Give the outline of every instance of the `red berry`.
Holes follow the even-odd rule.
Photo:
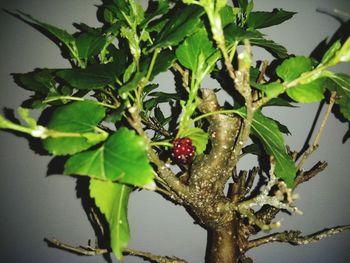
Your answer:
[[[173,155],[178,163],[185,164],[191,164],[195,156],[195,152],[196,148],[192,145],[192,141],[190,138],[184,137],[186,138],[179,138],[174,140],[173,143],[174,146],[173,151]]]

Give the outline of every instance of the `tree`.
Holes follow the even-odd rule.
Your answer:
[[[266,39],[259,32],[246,29],[250,27],[260,28],[259,23],[266,23],[266,16],[282,21],[291,17],[292,13],[281,10],[270,13],[252,13],[246,18],[250,10],[241,2],[243,13],[237,13],[237,22],[231,20],[233,11],[227,7],[216,6],[216,10],[210,9],[204,1],[199,3],[203,6],[177,4],[175,14],[165,25],[158,21],[153,21],[157,27],[143,31],[142,29],[151,25],[145,22],[137,5],[132,0],[129,5],[102,7],[107,25],[101,37],[101,31],[80,25],[81,34],[73,36],[21,13],[22,17],[63,43],[63,55],[71,59],[73,69],[57,70],[37,70],[31,73],[15,75],[16,80],[24,87],[35,92],[35,100],[27,102],[33,108],[43,103],[56,110],[45,127],[29,116],[27,110],[20,108],[19,113],[29,125],[19,125],[7,119],[2,119],[3,128],[19,131],[43,139],[46,150],[56,155],[71,155],[66,164],[66,173],[86,175],[100,180],[91,179],[90,193],[110,226],[113,251],[119,258],[124,247],[122,240],[128,235],[118,236],[118,221],[114,215],[109,217],[110,208],[107,197],[100,198],[106,191],[99,191],[101,186],[116,194],[113,198],[119,198],[123,205],[129,188],[124,184],[153,189],[151,168],[146,158],[144,146],[148,144],[149,158],[158,167],[161,179],[156,179],[158,191],[165,195],[170,191],[176,191],[175,201],[195,207],[194,212],[202,225],[214,227],[224,240],[229,229],[216,229],[218,218],[217,209],[228,216],[227,223],[238,219],[243,225],[239,230],[255,226],[264,229],[275,225],[263,222],[249,210],[247,204],[263,199],[265,203],[273,202],[276,206],[294,210],[290,202],[293,196],[285,186],[292,187],[294,179],[298,184],[302,177],[297,177],[291,158],[285,151],[280,130],[285,132],[287,128],[264,116],[257,109],[267,102],[274,101],[286,91],[290,98],[300,102],[316,102],[322,100],[324,91],[323,82],[330,82],[339,96],[330,95],[329,104],[337,103],[346,118],[346,93],[339,95],[348,83],[347,76],[329,72],[324,69],[348,58],[348,41],[336,42],[320,60],[322,65],[305,57],[289,57],[282,47]],[[224,155],[220,162],[231,156],[234,165],[241,155],[240,149],[257,154],[266,167],[262,166],[258,174],[276,185],[289,199],[277,200],[274,192],[262,192],[258,195],[239,203],[229,202],[217,193],[212,192],[214,187],[204,188],[206,183],[214,178],[218,188],[222,188],[226,182],[220,179],[226,172],[225,181],[231,177],[230,165],[226,166],[217,179],[213,176],[222,165],[211,167],[213,154]],[[196,148],[197,156],[192,165],[189,157],[177,164],[184,170],[191,169],[191,177],[181,176],[181,185],[166,167],[162,173],[164,157],[172,151],[159,146],[170,147],[175,137],[180,138],[189,137]],[[235,102],[222,112],[217,105],[211,106],[215,96],[212,91],[203,89],[198,93],[200,79],[209,72],[225,87],[232,79],[236,80],[236,92],[229,90]],[[190,94],[179,94],[150,93],[150,100],[145,101],[145,91],[150,92],[155,86],[145,86],[155,73],[173,66],[174,74],[180,74],[178,83]],[[278,66],[267,74],[272,84],[264,84],[264,74],[250,68],[256,66],[251,60],[250,48],[255,45],[261,45],[267,48],[280,59]],[[175,116],[167,120],[156,105],[160,102],[173,102],[176,107],[180,98],[184,101],[180,121],[165,131],[157,122],[173,121]],[[115,133],[104,127],[97,127],[106,114],[111,115],[118,128]],[[143,124],[157,130],[155,140],[149,144],[139,122],[139,117]],[[245,45],[241,56],[232,52],[234,64],[228,63],[231,58],[227,52],[235,48],[236,43]],[[237,141],[235,136],[217,141],[218,135],[227,129],[243,139]],[[108,167],[109,160],[116,162],[122,157],[128,156],[126,145],[131,148],[130,156],[118,166]],[[107,45],[115,33],[120,39],[119,51]],[[260,145],[259,150],[253,147],[243,148],[249,135],[253,135],[254,146]],[[234,174],[236,181],[232,186],[234,190],[238,185],[238,179],[248,176],[243,172]],[[219,24],[219,17],[224,25],[226,42],[223,41]],[[236,155],[224,150],[230,142],[236,150]],[[200,204],[204,195],[209,197],[210,205]],[[202,20],[211,26],[207,31],[199,25]],[[81,97],[86,95],[87,91],[94,91],[93,98]],[[211,135],[211,145],[207,143],[207,126]],[[169,12],[164,4],[157,12]],[[223,58],[226,68],[215,63]],[[94,159],[92,167],[81,164]],[[95,162],[96,158],[107,159],[103,164]],[[161,159],[150,150],[150,146],[158,146],[154,148]],[[191,197],[189,193],[198,188],[199,192]],[[242,97],[246,101],[248,110],[244,110]],[[133,170],[133,161],[138,163],[137,171]],[[251,88],[255,97],[245,92]],[[125,58],[125,50],[130,50],[129,57]],[[106,173],[101,173],[101,166],[106,167]],[[121,116],[119,110],[124,110],[124,117],[120,120]],[[121,220],[125,223],[125,214],[121,213]],[[137,176],[141,169],[144,177]],[[258,67],[263,73],[265,65]],[[277,183],[274,176],[283,180]],[[332,88],[326,92],[334,95]],[[186,191],[187,181],[191,191]],[[198,178],[206,174],[208,179]],[[316,170],[324,168],[321,163]],[[99,101],[91,103],[91,98]],[[92,146],[97,148],[85,151]],[[210,174],[207,169],[214,169]],[[215,50],[214,45],[222,51]],[[116,184],[116,180],[124,185]],[[212,260],[216,262],[216,254]],[[303,161],[298,161],[300,167]],[[166,185],[161,184],[166,179]]]

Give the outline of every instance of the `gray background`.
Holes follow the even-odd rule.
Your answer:
[[[35,155],[29,148],[26,139],[0,131],[0,160],[1,164],[0,189],[0,261],[5,263],[44,262],[56,263],[63,262],[104,262],[101,256],[93,257],[82,257],[59,250],[50,248],[42,241],[44,237],[54,237],[72,244],[83,245],[90,239],[94,240],[94,234],[75,192],[75,179],[63,175],[46,176],[48,163],[51,157]],[[283,215],[283,229],[300,229],[307,234],[330,226],[350,223],[350,210],[348,201],[350,197],[349,154],[350,146],[349,142],[342,144],[342,139],[348,128],[347,124],[341,123],[332,116],[321,141],[321,147],[305,165],[309,167],[319,160],[326,160],[330,163],[328,169],[316,179],[298,188],[300,199],[296,202],[305,215]],[[131,248],[146,250],[165,255],[176,255],[194,263],[203,261],[205,250],[206,232],[193,222],[183,209],[165,201],[154,193],[143,191],[132,195],[130,201]],[[28,72],[37,67],[64,67],[69,65],[61,58],[57,47],[37,31],[2,11],[0,15],[1,49],[1,87],[0,106],[14,109],[31,94],[19,88],[13,82],[10,73]],[[350,0],[310,0],[306,1],[256,0],[256,10],[271,10],[274,6],[298,12],[294,19],[281,25],[265,31],[276,41],[286,46],[291,53],[308,55],[318,43],[335,31],[339,25],[334,19],[323,14],[315,12],[316,8],[332,9],[334,7],[350,12]],[[250,254],[256,263],[269,262],[349,262],[350,252],[349,246],[350,231],[315,244],[299,247],[282,244],[272,244],[253,250]],[[97,0],[33,0],[29,1],[19,0],[6,1],[1,0],[1,7],[10,10],[19,9],[47,22],[73,32],[72,22],[84,22],[91,25],[97,25],[95,15]],[[317,109],[318,104],[311,104],[299,108],[291,109],[282,109],[268,114],[287,124],[292,134],[285,139],[296,150],[302,146]],[[172,78],[166,74],[158,79],[163,89],[172,85]],[[241,167],[251,167],[254,160],[247,159],[242,162]],[[126,257],[125,263],[144,262],[133,257]],[[349,65],[343,65],[339,70],[350,74]],[[268,54],[260,52],[255,54],[255,59],[261,59]],[[212,87],[213,83],[209,79],[202,87]]]

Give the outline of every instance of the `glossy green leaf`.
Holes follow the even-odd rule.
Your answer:
[[[276,72],[279,77],[285,81],[289,81],[293,80],[297,78],[303,73],[311,70],[313,66],[312,61],[311,59],[303,56],[299,56],[287,59],[280,65],[276,68]]]
[[[84,69],[68,69],[60,70],[55,74],[59,77],[67,82],[72,86],[77,89],[84,90],[103,89],[107,85],[111,84],[112,85],[116,83],[116,80],[120,74],[122,70],[119,63],[115,63],[101,64],[92,65]]]
[[[200,128],[196,127],[191,127],[186,129],[179,134],[179,137],[184,138],[182,137],[187,137],[191,139],[193,144],[196,148],[196,153],[197,155],[203,153],[205,150],[208,143],[209,136],[208,135],[205,131]]]
[[[199,59],[201,54],[203,57],[204,63],[215,51],[205,29],[202,29],[197,32],[189,37],[176,49],[176,56],[182,65],[190,69],[194,72],[198,73],[199,67],[206,68],[207,65],[203,65]]]
[[[101,120],[105,117],[105,109],[101,106],[91,101],[79,101],[57,108],[54,112],[49,122],[46,127],[51,130],[61,132],[77,134],[82,134],[82,136],[63,137],[53,138],[48,138],[43,141],[44,148],[54,155],[70,155],[85,150],[107,138],[104,134],[98,133],[96,127]]]
[[[296,174],[296,168],[294,162],[288,154],[287,154],[282,133],[281,132],[278,124],[274,120],[264,116],[260,111],[256,111],[252,123],[252,134],[256,136],[260,140],[263,145],[265,150],[268,154],[273,155],[276,161],[275,174],[278,178],[282,178],[288,187],[293,187],[294,181]],[[245,109],[240,108],[237,113],[244,117],[246,116]]]
[[[112,135],[108,139],[102,146],[97,149],[79,153],[69,158],[65,165],[65,173],[70,174],[76,174],[98,179],[103,180],[117,181],[128,184],[139,186],[143,186],[148,184],[152,184],[153,180],[153,170],[149,163],[147,153],[147,147],[143,139],[127,128],[120,128]]]
[[[128,221],[128,204],[129,196],[132,191],[132,188],[126,185],[113,182],[109,181],[103,181],[94,179],[90,179],[90,184],[89,189],[91,198],[95,199],[95,203],[105,217],[108,223],[109,227],[110,244],[113,252],[117,259],[121,260],[123,256],[122,253],[125,248],[126,248],[130,238],[130,233]]]
[[[287,89],[287,93],[290,98],[298,102],[307,103],[319,102],[320,101],[324,99],[324,93],[325,89],[324,84],[324,79],[317,79],[315,80],[310,82],[306,84],[301,84],[291,88]]]
[[[203,9],[197,6],[193,5],[189,5],[182,9],[178,9],[176,13],[172,15],[172,16],[165,26],[164,26],[157,39],[154,48],[158,47],[160,48],[165,47],[174,46],[178,44],[187,36],[193,33],[198,30],[198,26],[200,22],[200,17],[203,15],[204,11]]]
[[[269,27],[283,23],[285,21],[290,19],[296,13],[283,10],[284,9],[275,9],[271,12],[260,11],[256,12],[251,12],[248,17],[247,22],[248,27],[256,29]]]
[[[339,104],[340,110],[340,111],[347,120],[350,121],[350,76],[345,74],[339,73],[337,74],[329,72],[328,76],[330,81],[329,82],[329,86],[327,83],[326,88],[332,91],[336,91],[337,95],[337,98],[336,103]]]
[[[78,52],[78,54],[79,58],[87,60],[89,58],[97,55],[100,53],[107,41],[106,37],[102,35],[95,34],[88,32],[84,32],[77,37],[76,41],[76,45]]]

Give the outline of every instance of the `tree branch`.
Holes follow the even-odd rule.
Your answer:
[[[285,242],[289,243],[293,245],[305,245],[311,243],[316,242],[320,240],[337,234],[346,230],[350,230],[350,225],[345,225],[343,226],[338,226],[330,228],[305,236],[300,236],[301,231],[297,231],[293,230],[289,231],[285,231],[281,233],[276,233],[257,239],[253,240],[249,242],[247,250],[269,243],[274,242]]]
[[[314,141],[312,145],[307,149],[302,158],[297,165],[297,170],[299,170],[307,159],[318,147],[321,136],[326,126],[326,124],[328,120],[332,109],[335,102],[336,96],[336,92],[332,92],[331,94],[330,101],[328,107],[319,129],[317,133]]]
[[[105,254],[113,252],[109,249],[96,248],[89,246],[79,246],[77,247],[67,244],[56,239],[49,240],[48,238],[44,240],[49,244],[61,249],[74,253],[81,255],[88,256],[93,256]],[[186,263],[186,261],[175,257],[161,256],[152,254],[152,253],[126,248],[123,252],[124,256],[125,255],[140,257],[146,260],[151,262],[166,263]]]

